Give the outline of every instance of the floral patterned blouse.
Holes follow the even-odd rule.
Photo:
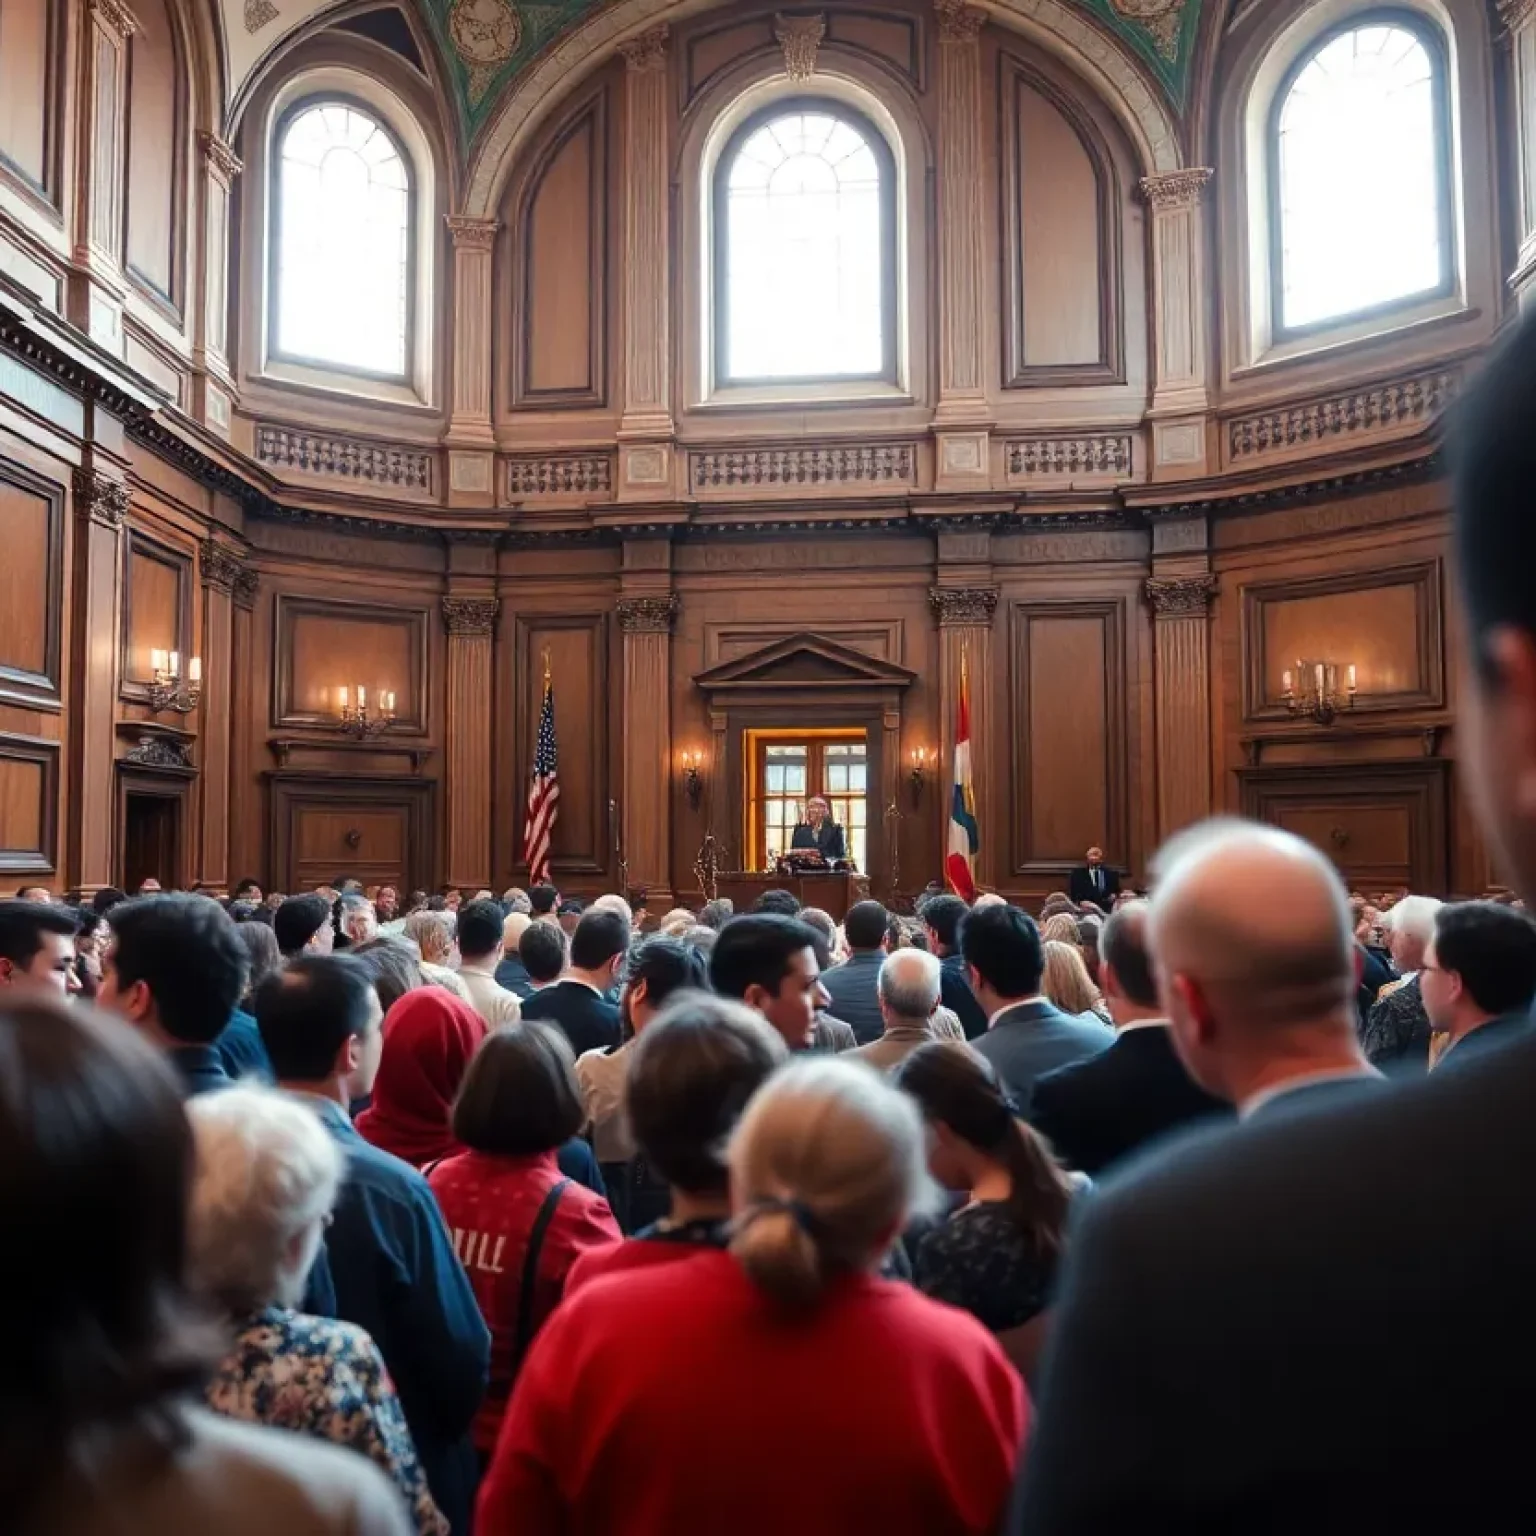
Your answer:
[[[389,1475],[403,1496],[420,1536],[447,1536],[449,1525],[432,1500],[401,1406],[378,1349],[365,1331],[351,1324],[271,1306],[236,1323],[236,1341],[209,1384],[206,1398],[212,1410],[234,1419],[295,1431],[352,1448],[367,1456]]]

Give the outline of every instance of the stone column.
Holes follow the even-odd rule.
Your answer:
[[[1154,480],[1181,480],[1204,475],[1218,466],[1210,442],[1206,311],[1209,299],[1205,277],[1204,191],[1214,172],[1205,168],[1191,168],[1143,178],[1140,185],[1150,209],[1154,347],[1154,391],[1148,418],[1152,431],[1151,472]]]
[[[940,389],[935,417],[937,489],[977,489],[990,485],[990,416],[986,400],[987,254],[983,248],[985,197],[980,35],[986,13],[953,0],[940,0],[936,8],[940,45],[938,151],[938,186]]]
[[[204,130],[198,135],[202,156],[203,227],[201,261],[202,301],[194,318],[194,359],[198,366],[196,409],[200,419],[219,434],[228,435],[234,387],[230,370],[228,332],[231,207],[234,183],[244,167],[229,145],[217,136]]]
[[[203,636],[200,650],[203,670],[203,690],[199,713],[201,835],[199,845],[198,880],[216,886],[226,886],[237,877],[229,869],[231,812],[232,714],[234,650],[234,590],[245,570],[237,552],[211,538],[205,541],[199,554],[203,594]]]
[[[496,504],[494,434],[492,410],[493,255],[498,221],[451,217],[447,221],[453,238],[454,256],[451,417],[445,441],[448,449],[448,504],[452,506],[492,506]]]
[[[1217,587],[1217,578],[1206,573],[1150,578],[1146,583],[1146,595],[1154,614],[1156,769],[1159,841],[1212,813],[1210,658],[1210,605]]]
[[[1516,269],[1509,282],[1523,308],[1536,292],[1536,0],[1497,0],[1511,54],[1511,99],[1515,122],[1516,180],[1515,209],[1519,244]]]
[[[620,597],[617,612],[623,639],[623,849],[631,888],[643,891],[650,909],[664,911],[673,904],[671,876],[671,807],[674,778],[670,730],[671,638],[679,604],[675,593]]]
[[[68,318],[97,344],[120,358],[123,349],[122,308],[126,291],[121,265],[126,122],[127,44],[138,25],[124,0],[88,0],[82,38],[73,267],[68,290]]]
[[[277,872],[267,867],[266,839],[262,826],[260,793],[255,774],[255,710],[252,667],[245,660],[254,655],[254,611],[259,593],[259,581],[256,571],[242,562],[234,574],[232,586],[230,697],[230,763],[228,797],[231,876],[236,881],[247,876],[270,882]]]
[[[625,253],[622,298],[624,313],[623,413],[619,431],[619,500],[666,499],[672,492],[674,426],[671,414],[669,260],[669,127],[667,26],[651,29],[619,49],[625,58],[624,209]]]
[[[447,789],[446,882],[472,891],[489,886],[491,875],[493,672],[493,641],[499,602],[492,596],[452,594],[442,597],[441,606],[447,637],[447,692],[445,773]]]
[[[90,461],[73,473],[74,547],[71,628],[72,677],[68,715],[69,807],[65,885],[91,891],[114,883],[113,859],[115,834],[114,731],[117,705],[121,532],[131,500],[127,484]]]
[[[935,775],[935,787],[943,805],[941,847],[948,830],[948,796],[953,779],[953,755],[963,664],[969,676],[972,777],[980,837],[976,867],[977,884],[994,885],[1006,860],[995,851],[1004,846],[1005,831],[994,811],[990,766],[999,759],[992,735],[992,625],[999,594],[994,586],[938,586],[930,589],[930,601],[940,630],[940,696],[942,753]],[[931,871],[911,871],[907,878],[913,888],[941,874],[938,868]]]

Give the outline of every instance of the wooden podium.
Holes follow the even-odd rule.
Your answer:
[[[717,879],[717,897],[732,900],[737,915],[751,911],[759,896],[768,889],[783,889],[791,892],[802,905],[826,910],[836,921],[842,922],[850,906],[869,897],[869,881],[866,875],[849,872],[820,871],[801,875],[753,872],[720,875]]]

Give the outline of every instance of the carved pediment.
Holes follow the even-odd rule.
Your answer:
[[[827,637],[806,631],[785,637],[695,675],[695,684],[707,694],[731,695],[760,689],[803,688],[808,690],[869,691],[904,690],[915,680],[915,673],[903,667],[871,657]]]

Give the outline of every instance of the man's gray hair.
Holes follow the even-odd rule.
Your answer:
[[[1422,895],[1409,895],[1394,905],[1385,916],[1385,925],[1389,931],[1409,937],[1427,945],[1434,937],[1436,917],[1443,904],[1440,900]]]
[[[941,971],[939,961],[929,952],[913,948],[902,948],[887,955],[880,969],[878,984],[880,998],[893,1013],[905,1019],[927,1020],[939,1004],[941,986]]]
[[[633,924],[633,911],[628,901],[622,896],[616,893],[606,893],[594,899],[589,910],[594,911],[609,911],[621,916],[628,923]]]

